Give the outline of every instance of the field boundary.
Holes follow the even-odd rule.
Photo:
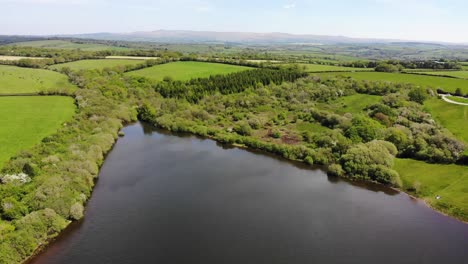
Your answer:
[[[41,96],[41,94],[39,93],[14,93],[10,94],[0,94],[0,97],[6,97],[23,96]]]

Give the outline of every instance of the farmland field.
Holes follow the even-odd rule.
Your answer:
[[[116,59],[133,60],[146,60],[159,59],[159,57],[148,57],[132,56],[106,56],[106,59]]]
[[[131,59],[98,59],[94,60],[83,60],[72,62],[60,64],[53,65],[48,68],[54,70],[59,70],[65,67],[69,67],[72,70],[78,71],[79,70],[98,69],[111,68],[119,66],[136,65],[142,63],[142,61]]]
[[[19,97],[0,97],[0,144],[1,148],[0,155],[0,169],[8,159],[19,151],[30,148],[41,141],[45,137],[52,134],[60,128],[63,123],[72,118],[75,110],[73,99],[68,97],[54,96],[23,96]]]
[[[21,68],[20,67],[0,65],[0,94],[11,94],[32,93],[36,93],[42,91],[46,91],[66,89],[74,89],[74,86],[69,83],[67,77],[64,75],[51,71],[39,69]]]
[[[442,100],[434,99],[430,99],[424,103],[426,110],[431,113],[434,118],[458,138],[468,144],[468,106],[457,105],[448,103]]]
[[[448,92],[455,92],[456,88],[461,88],[463,93],[468,93],[468,80],[459,79],[442,77],[411,74],[390,73],[372,72],[356,72],[352,73],[339,73],[339,75],[348,76],[358,80],[380,81],[384,81],[405,83],[409,83],[423,86],[427,87],[440,88]],[[321,73],[324,75],[332,75],[329,73]]]
[[[431,71],[427,72],[419,72],[417,73],[424,74],[439,76],[450,76],[455,78],[468,79],[468,71]]]
[[[154,66],[152,67],[126,73],[127,75],[132,76],[146,77],[150,79],[157,80],[161,81],[167,76],[171,77],[177,80],[189,80],[193,78],[208,77],[212,75],[225,74],[247,70],[252,69],[248,67],[231,65],[216,63],[194,62],[176,62]]]
[[[370,68],[362,68],[346,67],[329,65],[311,64],[298,64],[301,66],[305,67],[306,71],[309,72],[346,72],[367,71],[374,71],[374,69]]]
[[[414,188],[414,186],[420,186],[417,191],[416,194],[428,202],[433,206],[445,212],[454,215],[467,217],[468,213],[468,197],[466,194],[468,191],[468,169],[464,166],[454,165],[430,164],[419,161],[404,159],[395,159],[395,168],[399,173],[403,183],[403,189]],[[441,196],[440,200],[436,200],[436,196]]]
[[[68,41],[60,40],[41,40],[39,41],[33,41],[21,42],[10,44],[12,45],[28,47],[42,48],[59,49],[80,49],[84,51],[93,51],[114,50],[118,51],[121,50],[129,50],[129,48],[121,47],[110,46],[101,44],[91,43],[76,43]]]
[[[0,55],[0,62],[1,60],[12,61],[17,61],[23,59],[42,59],[44,58],[36,57],[30,57],[14,56],[8,56]]]

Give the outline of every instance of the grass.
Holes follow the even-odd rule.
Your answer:
[[[424,104],[426,110],[431,113],[433,117],[459,139],[464,141],[468,145],[468,106],[466,106],[451,104],[439,99],[429,99]]]
[[[374,71],[374,69],[362,68],[346,67],[329,65],[311,64],[298,64],[301,66],[305,67],[306,71],[309,72],[347,72],[366,71]]]
[[[239,66],[216,63],[194,62],[188,61],[186,62],[176,62],[154,66],[152,67],[130,72],[126,73],[127,75],[132,76],[146,77],[147,78],[160,81],[164,79],[164,77],[169,76],[176,80],[186,81],[195,78],[201,78],[208,77],[212,75],[226,74],[252,69],[248,67]]]
[[[456,88],[461,88],[463,93],[468,93],[468,80],[451,78],[434,76],[430,76],[413,74],[389,73],[373,72],[355,72],[353,73],[335,73],[334,75],[340,74],[338,75],[349,76],[358,80],[381,81],[397,82],[404,83],[409,83],[419,85],[425,87],[440,88],[448,92],[455,92]],[[321,73],[324,75],[331,75],[331,73]]]
[[[111,68],[119,66],[134,65],[139,64],[143,62],[137,60],[131,59],[97,59],[93,60],[83,60],[72,62],[60,64],[53,65],[48,68],[54,70],[59,70],[65,67],[69,67],[71,69],[76,71],[81,70],[98,69]]]
[[[101,44],[93,43],[77,43],[69,41],[59,40],[42,40],[38,41],[34,41],[20,42],[12,44],[12,45],[28,47],[44,48],[55,49],[79,49],[85,51],[97,51],[110,50],[121,51],[130,50],[129,48],[121,47],[110,46]]]
[[[468,104],[468,98],[457,97],[455,96],[448,96],[447,99],[449,99],[453,101],[461,103],[465,103]]]
[[[464,79],[468,79],[468,71],[431,71],[427,72],[417,72],[420,74],[425,74],[439,76],[450,76],[456,78]]]
[[[36,93],[42,91],[61,89],[66,88],[72,89],[75,87],[68,82],[67,76],[61,74],[56,72],[46,70],[38,69],[23,68],[11,66],[0,65],[0,94],[11,94],[32,93]]]
[[[0,55],[0,62],[1,60],[10,61],[18,61],[24,59],[43,59],[45,58],[37,57],[30,57],[14,56],[8,56]]]
[[[419,161],[404,159],[396,159],[394,168],[398,171],[402,180],[404,189],[407,190],[419,185],[416,195],[423,199],[436,208],[440,210],[465,220],[468,220],[468,168],[465,166],[453,165],[429,164]],[[436,196],[441,196],[440,200],[436,200]]]
[[[19,97],[0,97],[0,144],[1,148],[0,155],[0,168],[14,155],[18,153],[18,151],[30,148],[37,144],[45,137],[52,134],[60,128],[64,122],[71,119],[75,111],[74,101],[71,97],[53,96],[23,96]]]
[[[365,112],[365,108],[369,106],[377,103],[381,101],[381,96],[370,95],[362,94],[356,94],[348,96],[342,97],[336,100],[325,103],[318,103],[320,109],[324,109],[330,111],[340,114],[350,113],[354,114],[361,113]]]
[[[159,57],[150,57],[132,56],[107,56],[104,58],[109,59],[117,59],[134,60],[148,60],[159,59]]]

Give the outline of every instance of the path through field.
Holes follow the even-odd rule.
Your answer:
[[[447,98],[447,96],[452,96],[449,94],[442,94],[441,96],[443,100],[447,102],[452,104],[461,105],[468,106],[468,103],[463,103],[454,101]]]

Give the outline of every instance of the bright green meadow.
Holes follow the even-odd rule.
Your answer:
[[[375,72],[354,72],[352,73],[339,73],[339,75],[348,76],[358,80],[379,81],[384,81],[405,83],[409,83],[424,86],[426,87],[439,88],[449,92],[455,92],[456,88],[461,88],[463,93],[468,93],[468,80],[452,78],[434,76],[430,76],[413,74],[389,73]],[[330,73],[322,73],[325,75],[330,75]]]
[[[126,73],[126,74],[130,76],[145,77],[154,80],[162,81],[166,77],[170,77],[176,80],[186,81],[195,78],[199,78],[208,77],[214,75],[219,75],[232,73],[252,69],[249,67],[216,63],[197,62],[189,61],[183,62],[176,62],[153,66],[153,67],[143,69]]]
[[[316,64],[299,64],[300,66],[305,67],[306,71],[309,72],[348,72],[369,71],[374,71],[374,69],[364,68],[345,67],[341,66],[326,65]]]
[[[22,68],[13,66],[0,65],[0,94],[12,94],[33,93],[37,93],[41,91],[49,91],[67,89],[72,89],[75,87],[69,83],[67,76],[63,75],[59,73],[47,70],[39,69]]]
[[[59,70],[65,67],[69,67],[72,70],[78,71],[79,70],[100,69],[109,68],[113,68],[119,66],[135,65],[143,63],[141,61],[131,59],[97,59],[93,60],[83,60],[72,62],[60,64],[53,65],[48,68],[54,70]]]
[[[71,97],[55,96],[20,96],[16,97],[0,97],[0,168],[11,157],[18,153],[18,151],[28,149],[39,143],[43,138],[56,132],[64,123],[71,119],[75,111],[74,101]]]

